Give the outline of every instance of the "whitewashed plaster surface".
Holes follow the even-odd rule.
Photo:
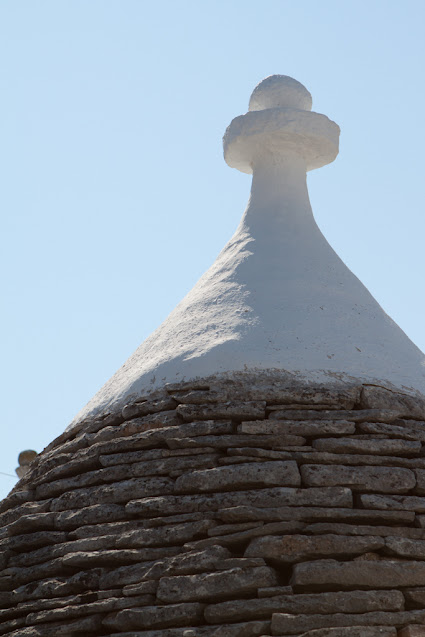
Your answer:
[[[299,82],[285,76],[271,76],[258,85],[252,94],[249,113],[233,120],[224,137],[225,158],[229,165],[253,174],[251,195],[240,225],[215,262],[157,330],[146,340],[78,415],[73,423],[86,416],[123,403],[163,384],[234,371],[263,370],[284,370],[305,381],[328,382],[354,378],[425,394],[425,356],[381,308],[368,291],[339,258],[321,233],[313,217],[306,184],[306,171],[333,161],[338,152],[339,127],[325,116],[310,112],[311,96]]]

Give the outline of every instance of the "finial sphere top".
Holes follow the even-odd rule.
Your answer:
[[[298,81],[286,75],[271,75],[260,82],[255,88],[251,96],[249,104],[249,111],[256,111],[274,108],[286,108],[311,111],[312,105],[312,97],[308,90]]]

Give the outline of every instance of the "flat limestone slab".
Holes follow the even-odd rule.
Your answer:
[[[421,442],[417,441],[398,440],[374,439],[361,440],[354,438],[326,438],[313,441],[312,446],[319,451],[323,451],[337,454],[341,453],[354,454],[352,453],[365,454],[374,454],[390,456],[413,456],[420,453],[422,447]]]
[[[187,437],[178,437],[178,432],[175,432],[175,438],[167,438],[167,446],[171,449],[190,449],[209,446],[214,449],[227,449],[233,447],[252,447],[256,448],[259,446],[268,449],[273,449],[304,444],[305,439],[299,436],[295,436],[289,435],[284,437],[268,435],[261,436],[245,434],[222,436],[213,435],[207,436],[200,436],[191,438]]]
[[[197,626],[192,628],[187,627],[183,628],[155,630],[150,630],[138,632],[124,632],[110,634],[109,637],[259,637],[270,631],[270,621],[256,621],[247,623],[207,627],[201,627]]]
[[[57,637],[61,635],[67,636],[72,635],[87,635],[94,634],[101,629],[101,615],[97,614],[90,617],[86,617],[69,622],[59,622],[61,623],[51,622],[31,627],[23,627],[15,631],[8,633],[8,637]]]
[[[406,624],[415,622],[419,624],[425,623],[425,611],[419,611],[381,612],[377,611],[363,614],[346,614],[340,613],[329,615],[301,615],[281,614],[277,613],[272,616],[272,635],[298,635],[311,630],[321,628],[354,627],[364,626],[366,627],[379,626],[400,627]]]
[[[299,637],[397,637],[397,632],[396,628],[384,627],[372,627],[358,626],[356,627],[334,628],[326,628],[309,631]],[[400,633],[398,633],[398,637],[400,637]]]
[[[296,461],[277,462],[247,463],[194,471],[184,474],[177,479],[175,485],[175,492],[180,493],[219,491],[242,488],[251,488],[273,486],[300,486],[301,478]]]
[[[242,422],[238,427],[238,433],[256,434],[285,435],[311,436],[331,434],[353,434],[355,431],[355,423],[346,420],[332,421],[334,420],[308,421],[289,421],[275,420],[270,418],[266,420]]]
[[[408,469],[396,467],[372,467],[368,466],[356,467],[347,467],[343,465],[311,465],[305,464],[300,469],[303,482],[306,486],[313,487],[318,487],[345,486],[359,491],[402,494],[414,488],[416,484],[416,478],[414,472]]]
[[[402,496],[398,495],[388,496],[374,494],[366,495],[361,494],[359,497],[360,502],[365,509],[397,510],[410,511],[414,511],[420,513],[425,513],[425,497],[413,496]]]
[[[103,625],[109,628],[122,630],[122,631],[135,629],[162,628],[185,626],[192,624],[196,624],[201,618],[202,614],[202,606],[198,603],[185,603],[159,607],[157,606],[149,606],[139,609],[123,610],[103,620]]]
[[[425,627],[416,625],[417,626],[411,626],[403,628],[398,634],[398,637],[425,637]]]
[[[207,519],[195,522],[190,522],[174,525],[169,525],[162,527],[141,529],[125,532],[121,532],[116,539],[116,544],[119,548],[156,547],[163,547],[185,542],[189,541],[199,534],[207,531],[207,529],[215,525],[213,521]]]
[[[398,537],[387,537],[385,541],[385,550],[388,554],[407,559],[420,560],[425,560],[425,541]]]
[[[330,465],[363,466],[403,467],[415,470],[425,468],[425,458],[417,456],[412,457],[376,455],[355,453],[345,454],[330,453],[316,450],[311,446],[304,445],[302,448],[286,447],[277,449],[245,447],[228,449],[229,456],[245,456],[248,462],[248,458],[259,458],[281,460],[295,460],[300,464],[319,464]]]
[[[51,507],[51,511],[65,511],[70,509],[102,503],[113,503],[128,502],[130,498],[138,495],[143,496],[172,493],[174,486],[174,482],[168,478],[164,477],[154,477],[150,478],[135,478],[110,484],[73,490],[68,493],[64,493],[53,501]]]
[[[331,556],[335,558],[342,556],[351,556],[379,550],[385,545],[385,541],[377,536],[345,536],[330,534],[310,537],[306,535],[266,536],[253,539],[245,552],[245,557],[262,557],[284,563],[303,561],[317,557]]]
[[[313,534],[332,533],[346,535],[370,535],[375,534],[384,537],[388,536],[401,537],[405,537],[413,539],[425,539],[425,529],[402,526],[391,526],[383,525],[375,526],[364,524],[330,523],[315,523],[306,527],[306,531]],[[399,524],[405,524],[409,522],[405,521]]]
[[[352,493],[350,489],[342,487],[303,488],[278,487],[266,489],[260,489],[253,491],[242,491],[213,494],[150,497],[137,500],[131,500],[126,506],[126,512],[148,517],[152,517],[199,511],[207,511],[242,505],[252,505],[258,507],[291,506],[307,506],[352,507]]]
[[[106,599],[102,599],[89,603],[79,603],[75,605],[70,604],[61,608],[54,608],[26,614],[26,619],[27,623],[36,625],[51,621],[69,621],[84,616],[93,616],[99,613],[107,613],[135,607],[139,608],[154,603],[155,599],[153,595],[145,595],[138,597],[110,597]]]
[[[304,410],[295,410],[286,409],[279,411],[273,411],[273,417],[277,419],[290,420],[333,420],[337,421],[344,420],[352,421],[358,423],[369,421],[376,422],[390,423],[399,417],[402,413],[398,410],[390,409],[372,409],[350,410],[321,410],[319,411],[310,409]]]
[[[258,537],[264,534],[278,534],[287,533],[287,534],[299,532],[305,527],[302,522],[288,520],[290,521],[274,522],[265,525],[259,524],[252,528],[199,540],[185,544],[184,548],[187,550],[194,550],[204,548],[208,546],[214,546],[218,543],[224,546],[234,547],[247,542],[253,538]],[[257,560],[262,558],[245,558]]]
[[[414,428],[404,425],[402,426],[394,424],[387,424],[376,422],[366,422],[360,423],[359,427],[360,431],[370,434],[383,434],[395,438],[399,438],[407,440],[418,441],[425,442],[425,430],[423,429]]]
[[[207,606],[204,612],[206,620],[210,623],[215,624],[227,622],[266,618],[277,612],[296,614],[331,614],[339,612],[352,613],[364,613],[374,611],[400,611],[404,609],[404,599],[402,593],[398,591],[350,591],[348,592],[333,592],[312,594],[280,595],[265,599],[233,600]]]
[[[177,407],[177,413],[186,421],[217,419],[228,419],[230,418],[238,420],[257,419],[265,418],[266,401],[230,401],[222,404],[205,405],[181,404]]]
[[[218,515],[223,521],[232,522],[252,520],[264,521],[285,520],[299,520],[312,521],[351,522],[355,525],[366,523],[393,524],[410,524],[415,520],[415,514],[411,511],[386,511],[380,510],[314,506],[308,507],[286,507],[264,508],[240,505],[219,511]],[[416,531],[417,537],[424,537],[424,531],[405,528],[407,533]],[[350,530],[353,526],[341,524],[348,527],[347,535],[354,533]],[[371,535],[375,533],[372,526],[369,532],[362,533]],[[332,533],[332,526],[328,525],[328,531]],[[337,529],[342,526],[336,524]]]
[[[184,576],[164,577],[160,579],[157,596],[161,602],[172,603],[187,601],[208,601],[212,599],[222,599],[234,595],[242,595],[255,592],[258,587],[274,586],[278,584],[276,573],[270,567],[259,567],[246,569],[236,568],[225,571]]]
[[[304,588],[325,587],[339,587],[343,589],[354,588],[382,588],[387,589],[403,587],[425,586],[425,562],[413,561],[363,561],[341,562],[334,560],[318,560],[313,562],[305,562],[294,566],[293,574],[291,580],[291,585],[295,587],[299,586]]]
[[[404,592],[405,598],[409,605],[415,608],[420,609],[425,607],[425,588],[415,588],[413,589],[409,589]]]

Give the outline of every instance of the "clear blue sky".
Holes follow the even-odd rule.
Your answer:
[[[342,128],[340,155],[334,164],[309,174],[310,194],[317,221],[334,248],[417,345],[425,351],[423,158],[424,128],[425,3],[421,0],[178,0],[37,0],[3,0],[0,4],[0,207],[2,219],[1,401],[2,436],[0,470],[14,475],[18,453],[25,448],[43,449],[138,346],[157,327],[211,263],[235,229],[248,199],[251,178],[227,167],[222,158],[221,138],[230,119],[246,111],[250,92],[262,78],[273,73],[289,74],[305,84],[313,96],[313,109],[334,119]],[[0,498],[15,484],[14,479],[0,475]]]

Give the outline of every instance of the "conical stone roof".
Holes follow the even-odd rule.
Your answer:
[[[325,383],[352,380],[379,384],[409,392],[425,392],[425,356],[382,309],[368,291],[339,258],[323,236],[313,217],[306,184],[306,172],[332,162],[338,154],[339,127],[324,115],[311,112],[311,95],[299,82],[286,76],[275,75],[262,80],[251,96],[248,113],[232,120],[224,136],[224,156],[229,165],[253,176],[250,198],[239,227],[211,267],[165,321],[138,349],[79,414],[76,420],[115,408],[165,384],[240,371],[277,370],[294,379]]]
[[[35,458],[13,492],[0,503],[0,634],[12,637],[331,637],[425,637],[425,411],[423,355],[384,312],[328,245],[313,220],[305,183],[305,173],[336,158],[339,128],[322,115],[310,112],[311,96],[301,84],[284,76],[271,76],[254,89],[248,113],[232,122],[224,137],[226,162],[253,175],[252,193],[240,227],[212,267],[164,323],[111,380],[64,433]]]

